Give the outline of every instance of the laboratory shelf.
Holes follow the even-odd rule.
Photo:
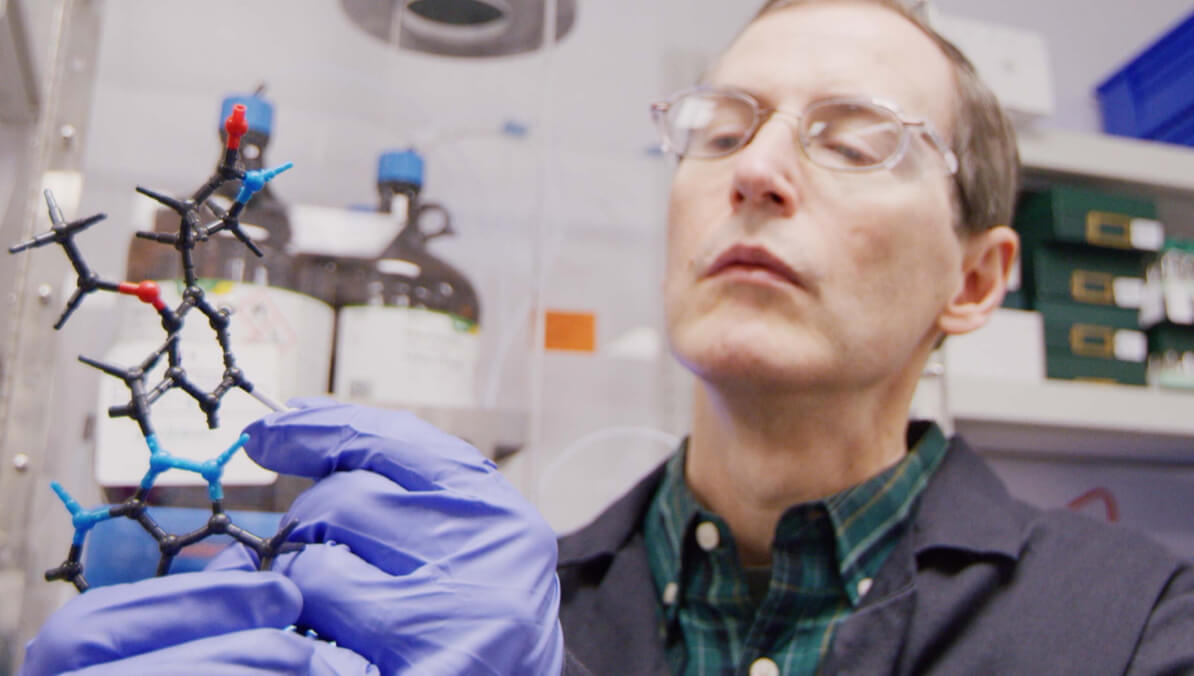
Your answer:
[[[1131,386],[1056,380],[1025,382],[947,376],[943,382],[947,411],[955,430],[974,446],[985,451],[1078,456],[1084,459],[1174,464],[1194,466],[1194,393]]]
[[[1194,195],[1194,148],[1109,135],[1027,127],[1017,129],[1022,164],[1028,173],[1100,183],[1123,190],[1137,190],[1161,196],[1179,194]]]

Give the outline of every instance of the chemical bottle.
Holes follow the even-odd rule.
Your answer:
[[[344,306],[381,305],[380,283],[373,280],[373,272],[378,254],[377,248],[370,252],[366,246],[363,251],[356,242],[348,247],[351,253],[343,251],[317,250],[300,252],[292,255],[294,276],[300,292],[321,300],[331,306],[337,315]],[[330,368],[322,391],[331,392],[335,377],[336,364],[333,350]],[[346,219],[340,226],[350,228],[340,234],[345,238],[353,238],[355,227],[360,227],[361,223],[353,219]],[[372,218],[363,222],[376,225],[380,219]],[[337,341],[334,335],[333,344]]]
[[[453,234],[450,214],[442,205],[421,201],[425,161],[415,150],[409,149],[381,154],[378,164],[377,181],[381,212],[389,214],[399,222],[399,233],[369,268],[363,291],[357,288],[359,304],[346,303],[338,314],[334,392],[347,398],[371,400],[382,404],[440,406],[464,408],[474,405],[480,322],[480,304],[474,287],[459,270],[429,252],[427,244],[435,238]]]
[[[232,313],[230,336],[233,356],[255,389],[280,404],[293,397],[317,395],[326,391],[326,375],[332,349],[333,310],[327,303],[296,292],[287,250],[291,233],[285,204],[274,194],[271,182],[253,196],[239,218],[241,228],[265,255],[260,257],[227,233],[218,233],[195,246],[194,265],[207,301]],[[270,411],[246,393],[234,391],[221,401],[219,430],[209,431],[195,402],[181,392],[171,389],[150,410],[161,445],[174,454],[202,461],[215,456],[232,442],[246,424]],[[100,409],[97,414],[97,477],[109,501],[119,500],[135,491],[137,468],[145,464],[144,442],[128,419],[106,419],[106,408],[127,401],[127,389],[101,380]],[[226,466],[224,507],[283,511],[309,481],[264,472],[242,454]],[[237,103],[245,106],[249,129],[242,138],[238,169],[253,170],[272,167],[265,155],[273,129],[273,107],[259,89],[254,94],[229,96],[222,101],[219,118],[221,148],[225,133],[223,122]],[[159,243],[136,238],[130,247],[127,280],[158,280],[168,305],[177,306],[182,296],[182,268],[178,251]],[[206,319],[192,310],[182,332],[183,366],[192,380],[205,392],[215,388],[223,372],[222,352]],[[131,306],[123,314],[117,340],[107,358],[112,363],[137,363],[163,343],[164,334],[155,315]],[[206,486],[196,485],[195,476],[169,472],[160,477],[151,494],[151,502],[170,506],[209,507]],[[239,181],[226,181],[210,200],[218,210],[228,210],[240,187]],[[180,220],[175,212],[161,209],[155,216],[154,231],[177,232]],[[218,219],[210,210],[201,209],[201,222],[212,223]],[[152,387],[160,381],[160,373],[149,380]]]

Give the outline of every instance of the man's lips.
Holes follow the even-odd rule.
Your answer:
[[[772,274],[794,285],[802,286],[802,282],[797,274],[789,265],[766,249],[760,246],[738,244],[731,247],[718,256],[702,275],[707,278],[732,271],[742,270],[746,272],[762,270]]]

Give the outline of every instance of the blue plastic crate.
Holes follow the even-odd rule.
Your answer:
[[[1102,110],[1104,130],[1113,134],[1193,145],[1188,123],[1194,118],[1194,14],[1192,14],[1099,86],[1097,92]]]
[[[1152,137],[1155,140],[1171,143],[1194,146],[1194,111],[1185,115],[1160,128]]]

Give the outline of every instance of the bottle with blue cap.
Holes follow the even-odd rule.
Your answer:
[[[474,324],[480,322],[480,303],[472,284],[458,269],[427,251],[428,242],[438,237],[455,235],[450,215],[441,204],[421,201],[420,196],[423,185],[424,159],[413,148],[381,154],[378,165],[378,190],[381,201],[380,211],[394,215],[404,225],[378,261],[378,279],[384,282],[382,293],[387,305],[412,306],[447,313]],[[418,266],[418,273],[414,277],[414,267],[395,264],[395,260]]]
[[[466,407],[474,405],[481,310],[475,287],[460,270],[428,250],[428,244],[437,238],[455,234],[450,213],[440,204],[422,200],[425,166],[423,157],[413,148],[385,152],[378,159],[377,178],[380,212],[389,214],[401,225],[398,234],[377,259],[370,261],[367,280],[351,282],[373,302],[345,305],[338,313],[333,389],[337,394],[396,404]]]

